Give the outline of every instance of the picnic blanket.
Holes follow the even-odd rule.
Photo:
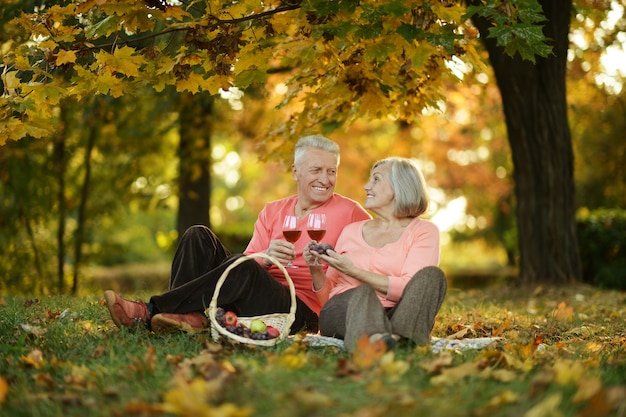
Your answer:
[[[434,338],[433,336],[431,343],[431,350],[436,353],[445,350],[481,349],[500,339],[499,337],[486,337],[478,338],[456,339]],[[331,337],[323,336],[316,334],[307,334],[303,339],[304,342],[308,343],[310,347],[336,347],[345,351],[345,348],[343,340]],[[289,343],[292,342],[295,336],[289,336],[287,340]]]

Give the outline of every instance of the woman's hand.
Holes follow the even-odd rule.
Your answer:
[[[313,245],[317,245],[317,241],[313,240],[312,239],[305,247],[303,253],[303,257],[305,261],[309,267],[320,267],[321,265],[322,264],[316,265],[315,262],[316,260],[320,258],[320,256],[318,252],[310,249]]]
[[[349,257],[343,254],[337,252],[331,249],[326,251],[327,255],[318,255],[320,259],[324,260],[328,265],[347,275],[354,277],[354,272],[355,268],[353,263]]]

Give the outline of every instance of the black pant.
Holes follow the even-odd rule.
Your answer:
[[[154,296],[149,300],[155,307],[155,312],[183,314],[193,312],[203,312],[212,299],[217,282],[226,268],[241,255],[232,255],[211,230],[207,227],[198,225],[190,227],[181,238],[173,260],[170,281],[170,290],[160,295]],[[217,304],[226,310],[230,310],[243,317],[288,312],[291,306],[291,296],[288,288],[279,282],[254,259],[242,263],[230,271],[220,290]],[[302,330],[318,332],[318,316],[296,296],[297,304],[294,323],[291,328],[292,334]]]

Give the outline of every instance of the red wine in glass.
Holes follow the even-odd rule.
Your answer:
[[[299,238],[303,232],[298,227],[298,220],[296,216],[292,215],[287,215],[284,220],[282,229],[283,235],[286,240],[291,243],[295,243]],[[291,258],[286,266],[286,267],[291,268],[298,268],[298,266],[294,265]]]
[[[283,230],[283,235],[287,241],[291,243],[295,243],[300,237],[302,232],[301,230]]]
[[[310,238],[320,243],[326,232],[326,217],[324,213],[312,213],[308,215],[307,228],[307,232]],[[313,265],[317,266],[321,265],[317,258],[316,259]]]

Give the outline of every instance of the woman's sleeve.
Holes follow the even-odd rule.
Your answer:
[[[420,270],[427,266],[438,266],[440,259],[440,231],[434,223],[423,221],[419,228],[409,241],[408,251],[403,255],[404,259],[397,261],[402,262],[402,268],[401,275],[397,276],[389,276],[389,285],[386,298],[391,301],[398,301],[408,281]]]

